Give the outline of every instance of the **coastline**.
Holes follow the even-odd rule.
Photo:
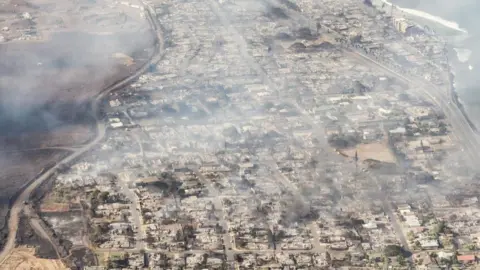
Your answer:
[[[472,119],[469,114],[468,104],[464,104],[460,98],[461,94],[458,90],[456,81],[462,79],[457,76],[455,71],[463,70],[462,65],[467,65],[471,57],[472,51],[464,47],[463,41],[467,40],[469,37],[468,30],[461,28],[457,22],[447,20],[423,11],[407,8],[403,8],[386,0],[375,0],[373,1],[375,7],[380,10],[391,10],[392,6],[396,12],[400,11],[404,17],[421,26],[426,25],[435,30],[435,35],[439,36],[447,41],[448,67],[450,93],[452,101],[459,109],[474,132],[478,134],[477,124]],[[469,55],[465,55],[465,51],[469,51]],[[459,53],[463,50],[463,54]],[[391,13],[394,14],[393,9]]]
[[[458,23],[453,21],[450,21],[423,11],[414,9],[407,8],[403,8],[397,5],[392,4],[392,3],[387,0],[380,0],[383,6],[383,4],[388,5],[386,6],[392,7],[392,6],[397,10],[403,13],[405,13],[409,15],[427,20],[451,29],[468,35],[468,31],[466,29],[460,28]]]
[[[478,130],[475,124],[471,119],[465,107],[461,101],[457,92],[455,82],[455,74],[454,74],[452,66],[449,61],[448,65],[449,71],[448,70],[449,77],[450,91],[451,97],[454,103],[459,109],[473,131],[478,134]]]

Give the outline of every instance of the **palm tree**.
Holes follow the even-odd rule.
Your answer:
[[[434,252],[430,252],[432,253],[429,253],[429,258],[433,261],[434,261],[437,266],[440,266],[438,260],[437,261],[438,255],[438,254]]]

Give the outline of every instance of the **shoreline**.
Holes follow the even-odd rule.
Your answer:
[[[375,0],[373,1],[381,5],[376,8],[384,9],[386,4],[390,8],[393,6],[395,9],[403,13],[405,13],[413,17],[420,18],[442,26],[459,32],[459,33],[468,34],[468,30],[461,28],[457,22],[447,20],[424,11],[413,9],[407,8],[403,8],[400,6],[393,4],[387,0]],[[414,19],[411,20],[415,21]]]
[[[382,10],[393,7],[401,12],[410,15],[404,17],[421,26],[425,20],[426,20],[440,27],[445,27],[452,30],[457,31],[457,34],[452,37],[457,37],[464,38],[468,37],[468,30],[459,27],[458,23],[451,21],[442,18],[423,11],[401,7],[393,4],[387,0],[373,0],[378,4],[374,5],[377,9]],[[467,63],[470,56],[464,61],[461,61],[458,50],[452,40],[446,40],[449,45],[447,49],[448,58],[449,90],[452,101],[457,107],[459,109],[473,131],[478,135],[478,131],[477,127],[469,115],[466,107],[462,102],[456,87],[455,80],[457,79],[455,75],[455,64],[450,60],[450,56],[455,57],[460,63]],[[444,38],[453,36],[450,35],[445,35]],[[442,36],[442,35],[435,33],[436,36]],[[389,7],[385,7],[386,4]]]
[[[448,70],[449,75],[450,91],[451,97],[454,103],[461,112],[464,117],[468,123],[469,125],[476,134],[478,134],[478,130],[475,124],[471,119],[466,110],[465,107],[461,101],[455,87],[455,75],[452,70],[453,69],[451,64],[449,62],[448,64],[449,72]]]

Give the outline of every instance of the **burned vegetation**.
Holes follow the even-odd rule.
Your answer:
[[[0,102],[0,137],[5,139],[4,143],[0,142],[0,149],[7,146],[19,149],[32,148],[44,146],[59,146],[52,144],[50,137],[57,140],[64,136],[70,138],[61,140],[63,145],[83,143],[92,135],[90,128],[95,121],[90,113],[90,100],[105,88],[119,80],[130,75],[147,61],[151,52],[154,42],[149,32],[141,33],[127,33],[112,35],[100,35],[72,32],[54,34],[49,42],[4,44],[0,45],[0,56],[3,60],[0,64],[0,94],[3,98]],[[62,128],[63,135],[57,137],[55,133]],[[88,136],[79,136],[82,132]]]
[[[29,223],[29,218],[26,216],[21,216],[16,241],[17,245],[22,245],[35,246],[35,256],[40,258],[51,259],[57,259],[58,257],[54,247],[48,240],[38,235],[34,230]]]

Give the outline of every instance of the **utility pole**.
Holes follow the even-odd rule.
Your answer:
[[[355,153],[355,158],[354,156],[355,164],[355,169],[356,169],[355,173],[359,172],[358,171],[358,158],[359,160],[358,155],[358,150],[356,150]]]
[[[276,226],[274,226],[272,232],[274,234],[273,238],[274,236],[274,251],[273,249],[274,254],[272,255],[274,255],[274,259],[276,263],[278,263],[278,259],[276,255],[276,243],[275,245],[276,238],[275,240],[276,236]]]

